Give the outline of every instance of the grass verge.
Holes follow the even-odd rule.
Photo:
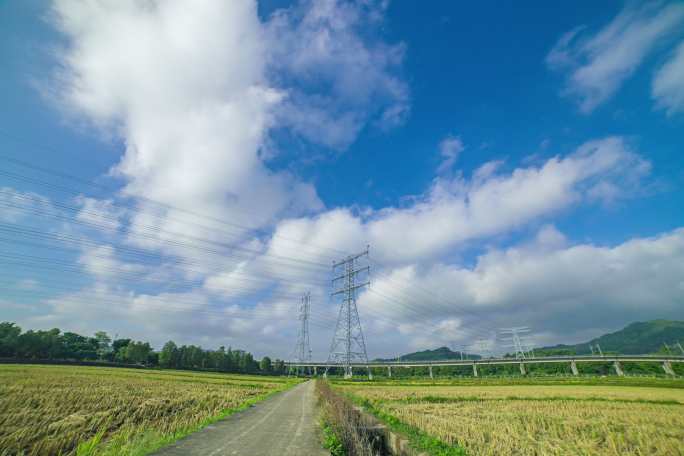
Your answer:
[[[355,404],[364,408],[364,410],[376,417],[393,431],[404,436],[409,442],[410,446],[417,450],[426,452],[432,456],[464,456],[467,454],[464,448],[457,446],[450,445],[436,438],[413,426],[407,424],[392,415],[378,409],[368,400],[349,394],[344,395]]]
[[[225,410],[218,414],[207,418],[197,424],[166,434],[153,430],[118,433],[108,440],[92,447],[86,443],[83,448],[77,449],[76,456],[143,456],[151,453],[175,442],[214,423],[246,409],[264,400],[273,395],[293,387],[294,383],[282,389],[271,391],[262,395],[251,398],[239,406]],[[99,432],[92,440],[100,443],[101,437]]]
[[[325,421],[322,422],[323,438],[323,447],[330,451],[331,456],[346,456],[347,454],[341,440],[334,430],[332,426]]]
[[[360,415],[353,407],[352,403],[332,390],[326,380],[316,380],[316,390],[322,414],[325,443],[330,445],[331,454],[338,456],[373,456],[378,454],[378,442],[368,430]]]

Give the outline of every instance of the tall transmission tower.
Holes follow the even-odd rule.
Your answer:
[[[295,353],[295,361],[299,363],[310,363],[312,358],[311,353],[309,334],[310,297],[310,293],[308,291],[301,299],[300,311],[299,315],[300,325],[297,342],[294,353]],[[297,375],[305,373],[305,369],[304,366],[299,366],[295,369]]]
[[[474,353],[478,354],[483,358],[492,357],[491,343],[492,342],[483,338],[479,338],[472,344],[471,349]]]
[[[373,378],[368,363],[366,348],[356,302],[356,294],[359,289],[369,285],[370,266],[367,264],[369,250],[368,246],[364,251],[347,257],[340,261],[333,263],[332,298],[342,297],[335,332],[331,344],[330,351],[327,362],[326,373],[332,365],[342,365],[344,369],[344,378],[352,378],[352,363],[356,361],[365,363],[368,370],[369,378]]]
[[[526,342],[525,337],[531,330],[529,327],[517,327],[513,328],[500,328],[501,338],[509,342],[506,346],[514,349],[516,354],[516,358],[525,359],[530,356],[530,350]]]

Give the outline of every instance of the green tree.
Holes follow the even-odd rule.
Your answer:
[[[163,347],[159,355],[159,366],[167,368],[178,368],[179,356],[179,351],[177,345],[172,341],[168,341]]]
[[[37,331],[29,330],[19,336],[17,342],[16,356],[24,358],[39,359],[55,359],[64,357],[64,351],[63,342],[60,336],[60,330],[56,328],[46,331]]]
[[[9,322],[2,322],[0,325],[0,357],[15,357],[21,332],[21,328],[13,323]]]
[[[267,373],[271,373],[272,369],[272,364],[271,360],[268,356],[264,356],[261,360],[259,364],[259,367],[262,372]]]
[[[112,341],[106,332],[102,331],[99,331],[94,334],[94,337],[97,342],[97,354],[100,359],[106,359],[112,351],[111,343]]]
[[[146,342],[130,342],[125,349],[125,353],[124,357],[125,361],[134,363],[139,364],[148,364],[148,359],[152,351],[150,344]]]
[[[89,359],[96,359],[98,346],[97,344],[97,340],[93,338],[87,338],[78,334],[70,332],[65,332],[62,337],[62,342],[64,349],[64,357],[70,359],[82,360]]]
[[[126,362],[126,348],[130,343],[132,339],[117,339],[112,342],[112,358],[119,362]]]
[[[284,374],[286,370],[284,361],[279,359],[276,359],[274,365],[274,373],[279,374]]]

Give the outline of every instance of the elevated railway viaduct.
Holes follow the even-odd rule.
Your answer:
[[[462,360],[408,361],[389,361],[361,363],[350,363],[352,368],[378,368],[387,369],[388,376],[392,377],[392,369],[404,368],[427,367],[430,378],[434,378],[433,367],[452,366],[470,366],[475,377],[479,375],[478,368],[484,366],[511,365],[518,365],[522,375],[527,375],[528,366],[537,364],[568,363],[574,375],[579,375],[578,363],[611,363],[615,372],[619,376],[624,376],[623,363],[658,363],[667,375],[676,376],[672,367],[672,363],[684,363],[684,356],[632,355],[608,355],[600,356],[590,355],[588,356],[562,356],[515,358],[494,358]],[[324,362],[287,362],[286,365],[291,368],[311,368],[316,376],[320,372],[326,372],[328,368],[338,367],[343,368],[342,364],[332,364]],[[372,377],[369,369],[369,376]]]

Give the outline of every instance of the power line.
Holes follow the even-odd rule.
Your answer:
[[[259,229],[256,227],[250,227],[238,224],[234,222],[199,213],[141,196],[136,196],[135,198],[152,205],[172,210],[208,220],[218,223],[223,226],[230,226],[246,232],[255,231]],[[59,172],[31,164],[22,160],[4,155],[0,155],[1,159],[19,166],[73,181],[103,190],[111,192],[116,192],[112,189],[88,180],[82,179],[67,173]],[[348,253],[328,246],[321,246],[288,237],[275,233],[270,237],[290,242],[298,243],[301,246],[323,250],[337,254],[346,254]],[[61,187],[62,191],[80,193],[72,189]],[[242,208],[236,208],[232,210],[247,212]],[[54,185],[49,183],[42,181],[42,185]],[[34,179],[34,183],[41,183],[41,181]],[[57,185],[54,189],[60,189]]]
[[[361,259],[368,257],[368,248],[363,252],[348,256],[342,260],[333,264],[332,297],[341,296],[342,300],[327,362],[326,374],[332,365],[342,365],[344,369],[344,378],[351,378],[353,374],[351,363],[357,360],[368,365],[368,360],[364,338],[356,302],[356,291],[370,284],[368,277],[370,269],[368,265],[364,266],[359,265]],[[369,378],[373,379],[371,372],[367,365]]]
[[[299,321],[300,319],[300,326],[297,341],[294,352],[295,354],[295,361],[299,363],[306,363],[311,362],[312,356],[309,335],[309,325],[310,307],[311,295],[307,292],[302,298],[300,308]],[[296,369],[296,374],[299,375],[304,373],[304,366],[298,366]]]
[[[159,239],[159,227],[137,224],[135,231],[131,232],[129,227],[123,232],[128,235],[141,238],[145,240],[176,247],[195,249],[208,253],[225,255],[225,252],[218,252],[215,247],[233,250],[237,250],[256,255],[281,261],[300,263],[304,266],[326,269],[328,265],[299,258],[286,257],[243,247],[205,239],[177,232],[164,231],[163,234],[187,239],[214,247],[214,249],[167,239]],[[86,220],[81,220],[60,214],[51,214],[40,210],[11,203],[3,200],[0,205],[11,208],[25,211],[41,216],[47,216],[75,224],[98,229],[107,229],[111,226]],[[51,204],[62,209],[80,212],[80,208],[53,201]],[[96,216],[118,222],[118,220],[105,214],[98,214]],[[11,195],[16,199],[31,200],[22,195]],[[0,194],[6,192],[0,188]]]
[[[531,331],[529,327],[515,327],[513,328],[501,328],[500,333],[504,339],[510,341],[509,347],[515,349],[516,358],[525,359],[530,356],[530,347],[526,344],[524,335]]]
[[[195,237],[189,237],[194,241],[192,244],[175,242],[170,244],[171,247],[176,247],[182,249],[193,249],[221,257],[225,258],[226,256],[240,260],[249,261],[255,261],[254,258],[246,258],[239,256],[235,251],[230,255],[226,255],[226,252],[215,251],[211,252],[195,243],[207,244],[220,247],[222,249],[229,249],[243,251],[240,255],[249,254],[259,257],[269,256],[268,252],[245,249],[241,246],[237,246],[224,243],[212,243],[213,241]],[[139,200],[155,206],[191,215],[198,218],[218,223],[223,227],[228,226],[247,232],[252,231],[258,232],[260,228],[241,225],[224,220],[180,208],[143,197],[135,197]],[[276,233],[270,235],[271,239],[279,239],[298,244],[302,247],[297,250],[298,258],[276,256],[280,263],[288,264],[288,268],[292,269],[296,266],[290,263],[294,261],[307,261],[302,259],[300,255],[304,249],[324,250],[335,252],[344,253],[343,251],[329,247],[318,246],[301,240],[288,238]],[[55,175],[61,178],[66,179],[109,191],[113,191],[112,190],[98,184],[75,177],[36,166],[11,157],[1,156],[0,157],[14,164],[28,169],[32,169],[47,174]],[[157,234],[158,227],[150,226],[141,226],[137,223],[136,228],[136,232],[131,232],[129,224],[127,227],[128,237],[139,237],[145,240],[155,240],[163,245],[158,236],[153,236]],[[411,304],[413,297],[406,292],[406,298],[390,298],[394,303],[416,315],[424,319],[424,317],[421,313],[421,309]],[[11,173],[5,173],[5,175],[11,178],[28,181],[34,184],[52,186],[52,188],[58,188],[66,192],[79,194],[79,192],[68,188],[62,187],[36,179]],[[87,213],[87,210],[73,206],[67,207],[62,203],[56,203],[60,204],[63,210],[77,211],[81,213]],[[216,230],[216,227],[210,227],[192,222],[188,220],[182,220],[182,222],[201,227],[201,228],[211,230]],[[182,233],[167,232],[166,234],[175,238],[189,239]],[[116,205],[135,214],[135,211],[126,206]],[[318,263],[313,265],[308,265],[305,267],[326,267],[322,264]],[[444,307],[453,312],[454,306],[450,304]],[[473,324],[468,328],[464,328],[464,332],[473,331]],[[422,289],[417,285],[411,285],[414,291]],[[98,228],[97,224],[90,223],[89,227]],[[245,280],[251,280],[256,281],[256,278],[249,279],[245,276]],[[117,246],[117,253],[122,247],[124,246]],[[62,218],[73,222],[75,219]],[[169,220],[173,219],[167,214],[165,214]],[[389,302],[388,297],[382,298]],[[283,280],[281,277],[273,280]],[[428,326],[426,322],[421,325]],[[273,258],[268,261],[275,261]],[[441,304],[441,300],[436,302]],[[481,317],[477,316],[475,318],[479,319]],[[148,233],[152,233],[151,237]]]
[[[158,314],[167,314],[188,313],[227,318],[245,318],[262,317],[269,320],[273,315],[272,310],[260,309],[220,310],[212,308],[197,308],[207,302],[195,299],[177,299],[172,301],[179,304],[187,304],[187,308],[167,303],[158,303],[145,300],[136,302],[135,306],[142,311],[152,311]],[[125,301],[124,297],[116,296],[105,296],[93,290],[80,290],[75,293],[61,299],[60,305],[75,303],[83,304],[81,311],[87,310],[91,308],[101,308],[122,316],[131,317],[130,309],[124,309],[120,312],[120,305]],[[48,291],[34,290],[16,290],[12,293],[27,295],[33,297],[44,295],[48,295]],[[327,320],[317,320],[310,323],[325,330],[332,327],[332,322]],[[51,294],[43,300],[47,302],[60,300],[59,298],[53,298]],[[142,295],[136,298],[150,298],[158,300],[155,296]],[[59,284],[50,288],[60,290]]]

